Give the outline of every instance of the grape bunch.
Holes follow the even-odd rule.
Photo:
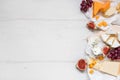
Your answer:
[[[81,4],[80,3],[81,7],[81,11],[83,12],[87,12],[87,11],[91,6],[92,8],[92,5],[93,1],[91,0],[83,0]]]
[[[118,48],[111,49],[108,55],[107,56],[109,59],[114,60],[120,60],[120,47],[116,47]]]

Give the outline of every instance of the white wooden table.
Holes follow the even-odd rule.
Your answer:
[[[84,52],[86,42],[85,38],[92,33],[85,27],[87,20],[84,15],[80,12],[79,8],[79,4],[82,0],[0,0],[0,80],[88,80],[86,73],[80,73],[77,69],[76,71],[75,65],[78,59],[86,56]]]

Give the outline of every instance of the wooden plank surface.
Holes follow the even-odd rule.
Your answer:
[[[87,20],[84,15],[80,12],[79,8],[79,4],[82,0],[0,0],[0,80],[53,80],[87,80],[88,78],[86,74],[87,73],[80,73],[77,69],[76,71],[75,65],[78,59],[83,57],[84,59],[85,57],[84,51],[86,42],[85,38],[92,33],[86,28],[86,26]]]
[[[84,26],[86,25],[85,21],[45,21],[1,21],[0,24],[0,46],[0,60],[3,61],[40,61],[38,60],[47,61],[54,61],[54,60],[58,61],[62,60],[63,61],[76,61],[78,58],[83,57],[84,57],[84,51],[86,42],[85,38],[87,37],[89,33],[92,33]]]
[[[72,63],[0,63],[0,80],[42,80],[40,79],[45,80],[87,80],[87,76],[86,73],[81,73],[77,70],[76,69],[74,65],[76,64]]]
[[[80,0],[0,0],[0,20],[8,20],[25,19],[30,20],[30,19],[34,20],[32,19],[43,20],[60,20],[58,19],[63,20],[78,20],[85,19],[85,18],[81,12],[80,14],[79,7],[79,3],[82,1]]]

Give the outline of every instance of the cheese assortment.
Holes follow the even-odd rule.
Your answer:
[[[98,29],[103,30],[107,30],[110,26],[111,23],[115,21],[116,21],[118,14],[119,16],[120,10],[120,2],[118,3],[119,2],[115,0],[111,1],[113,0],[93,0],[92,3],[92,7],[89,7],[86,12],[82,12],[87,16],[87,18],[91,20],[90,22],[93,21],[95,26],[96,26],[96,28],[92,28],[93,30],[96,29],[94,30]],[[85,0],[88,1],[90,0]]]
[[[96,34],[90,35],[87,39],[87,43],[88,43],[86,47],[85,52],[88,56],[87,57],[88,59],[86,61],[88,70],[87,68],[87,71],[90,78],[90,80],[92,80],[93,79],[92,76],[93,78],[94,76],[94,80],[105,80],[104,77],[100,77],[100,79],[98,78],[95,79],[95,76],[98,74],[102,75],[103,76],[107,76],[105,77],[109,79],[111,76],[111,80],[117,79],[118,76],[120,76],[120,61],[119,63],[120,57],[120,32],[119,32],[120,30],[118,26],[112,26],[111,28],[105,31],[101,31]],[[117,49],[117,54],[116,52]]]
[[[89,29],[96,30],[95,34],[91,35],[88,37],[87,38],[87,43],[85,51],[86,55],[86,59],[80,59],[77,64],[76,66],[77,68],[78,69],[83,72],[86,70],[87,70],[87,73],[90,79],[91,80],[120,80],[120,25],[119,26],[111,24],[114,22],[118,19],[120,21],[117,17],[120,16],[120,1],[112,0],[83,0],[81,4],[81,10],[86,16],[90,21],[87,24],[87,26]],[[96,31],[98,30],[99,32]],[[120,24],[119,22],[118,23]]]

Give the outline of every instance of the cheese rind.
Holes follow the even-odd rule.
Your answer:
[[[120,41],[120,33],[119,31],[117,35],[118,37],[118,41]]]

